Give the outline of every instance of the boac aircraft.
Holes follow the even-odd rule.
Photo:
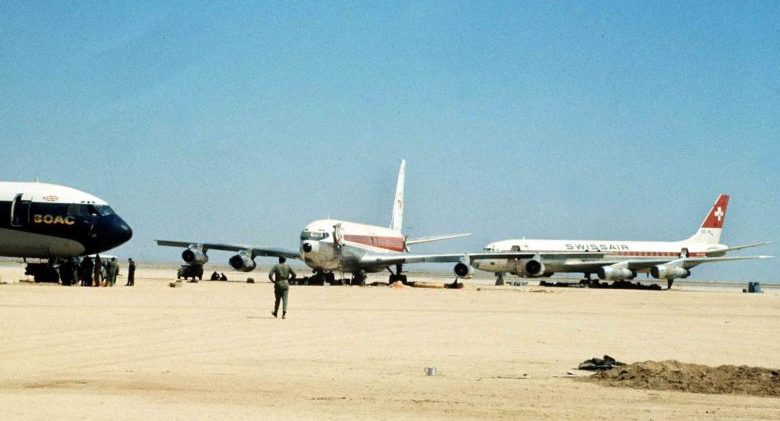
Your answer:
[[[72,283],[72,272],[58,273],[59,264],[67,259],[107,251],[124,243],[132,237],[132,230],[124,220],[116,214],[104,200],[73,188],[53,184],[33,182],[0,182],[0,256],[17,257],[27,259],[45,259],[45,263],[27,262],[27,274],[33,275],[36,281],[57,281],[61,276],[63,284]]]

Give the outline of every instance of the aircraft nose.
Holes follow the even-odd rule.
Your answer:
[[[102,224],[100,224],[99,231],[97,236],[101,245],[101,249],[106,250],[114,248],[126,242],[131,239],[133,232],[127,223],[123,219],[116,215],[111,215],[113,216],[106,217]]]

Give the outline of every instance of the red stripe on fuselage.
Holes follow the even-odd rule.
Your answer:
[[[374,236],[364,235],[354,235],[344,234],[344,240],[347,241],[375,247],[393,251],[402,252],[405,250],[405,242],[403,238],[399,237]]]

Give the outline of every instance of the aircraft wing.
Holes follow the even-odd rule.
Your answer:
[[[470,261],[479,260],[508,259],[528,259],[536,257],[540,257],[543,259],[585,259],[604,258],[605,253],[597,252],[527,252],[519,251],[517,252],[488,252],[468,253],[463,255],[468,257]]]
[[[240,244],[208,243],[190,242],[163,240],[155,240],[159,246],[167,246],[188,248],[192,246],[201,247],[204,252],[210,249],[239,252],[247,250],[252,252],[252,258],[259,256],[268,256],[277,257],[282,256],[288,258],[300,259],[300,251],[280,248],[260,247],[250,245]]]
[[[430,242],[445,240],[470,236],[472,233],[464,233],[462,234],[454,234],[435,236],[415,238],[406,240],[406,244],[409,245]]]
[[[766,256],[763,255],[759,256],[745,256],[723,257],[713,257],[691,258],[684,258],[678,259],[668,262],[668,264],[685,268],[689,268],[694,267],[700,264],[713,262],[730,261],[741,260],[764,259],[773,258],[773,256]]]
[[[386,254],[370,255],[370,254],[363,256],[360,260],[361,265],[368,266],[385,266],[397,264],[419,263],[426,262],[442,263],[443,262],[459,262],[467,255],[463,253],[458,254],[429,254],[425,255],[419,254],[402,254],[394,255]]]
[[[737,246],[729,247],[725,249],[711,251],[706,253],[708,256],[721,255],[727,252],[761,246],[771,244],[771,242],[759,242],[761,243],[756,243]]]
[[[520,252],[482,252],[480,253],[431,254],[389,254],[367,255],[362,257],[360,261],[363,264],[377,266],[397,264],[431,262],[438,263],[467,261],[472,262],[475,260],[496,259],[529,258],[539,255],[538,253]],[[554,252],[550,253],[541,253],[542,259],[555,258],[566,258],[577,257],[598,258],[603,257],[603,253],[561,252]]]
[[[636,271],[640,271],[649,269],[653,266],[665,264],[688,269],[706,263],[741,260],[760,259],[770,258],[774,256],[736,256],[734,257],[712,257],[690,258],[677,258],[670,260],[669,258],[655,259],[645,259],[623,260],[616,259],[612,260],[600,260],[582,261],[577,259],[564,261],[564,265],[570,270],[575,271],[594,271],[601,267],[609,266],[622,267]]]

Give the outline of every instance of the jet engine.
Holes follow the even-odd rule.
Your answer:
[[[205,252],[198,248],[188,248],[182,252],[182,258],[185,262],[189,264],[202,265],[208,262],[208,257]]]
[[[636,272],[626,268],[622,268],[614,267],[606,266],[608,267],[602,267],[597,270],[597,274],[600,279],[605,280],[617,280],[634,279],[636,276]]]
[[[473,271],[473,267],[465,263],[459,262],[454,266],[453,270],[456,276],[460,278],[466,278],[470,277]]]
[[[664,265],[658,265],[651,267],[650,272],[654,279],[666,279],[687,278],[691,274],[690,270],[680,267],[676,266]]]
[[[244,272],[250,272],[256,268],[256,263],[248,254],[239,253],[229,259],[229,264],[236,270]]]
[[[526,261],[522,263],[523,276],[527,276],[534,277],[543,275],[545,271],[545,266],[543,262],[539,259],[534,258]]]

